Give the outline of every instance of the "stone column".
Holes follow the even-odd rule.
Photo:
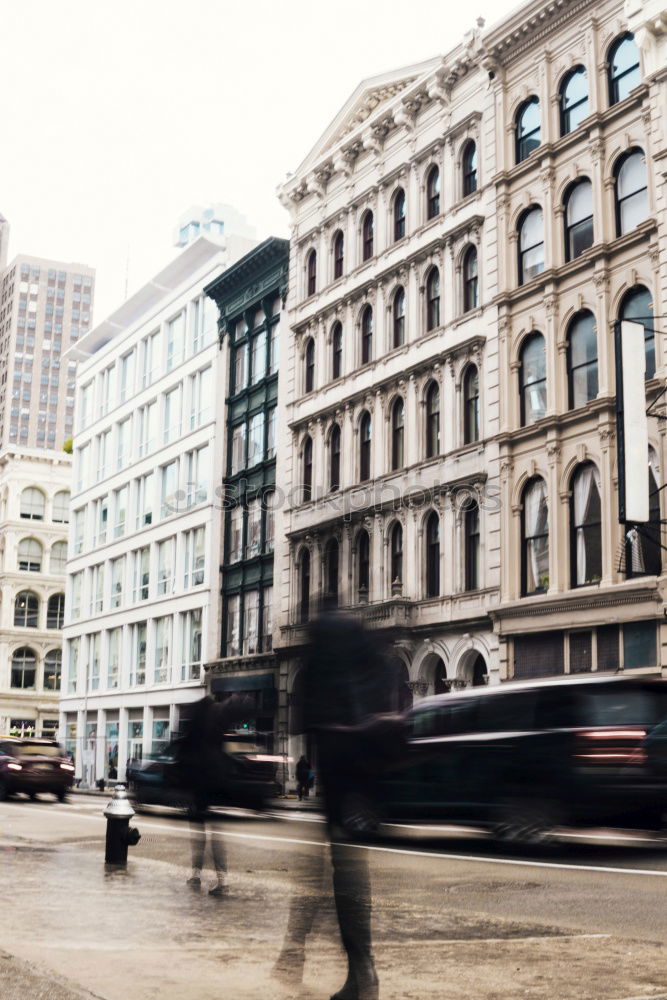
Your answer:
[[[384,418],[385,399],[382,391],[378,389],[375,393],[372,413],[371,434],[371,465],[373,472],[373,479],[377,480],[385,474],[389,466],[386,453]]]
[[[419,441],[418,437],[419,419],[420,414],[417,399],[417,387],[414,373],[411,373],[408,378],[405,394],[405,422],[404,426],[405,448],[405,466],[410,467],[418,461],[419,455]]]
[[[559,490],[560,456],[560,446],[558,442],[552,439],[547,441],[546,450],[548,469],[546,481],[548,509],[549,539],[549,593],[560,593],[564,588],[565,571],[568,564],[567,553],[563,546],[564,538],[563,533],[568,524],[567,510],[563,511],[563,505],[568,501],[562,497]]]
[[[619,581],[619,575],[617,571],[618,545],[620,534],[619,530],[617,500],[612,477],[613,473],[615,433],[611,424],[598,427],[601,452],[601,458],[598,464],[601,484],[602,575],[601,584],[603,586]]]
[[[609,279],[608,271],[604,269],[594,272],[593,277],[595,286],[597,302],[596,311],[598,358],[598,396],[603,397],[614,391],[615,381],[614,373],[615,357],[614,332],[613,323],[609,321],[608,312],[608,301]]]

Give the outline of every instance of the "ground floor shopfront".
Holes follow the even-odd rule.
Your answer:
[[[19,735],[39,737],[55,737],[58,732],[58,694],[33,693],[23,690],[0,693],[0,735]]]

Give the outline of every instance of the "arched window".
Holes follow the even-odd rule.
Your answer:
[[[304,388],[306,393],[312,392],[314,388],[315,364],[315,346],[313,338],[309,338],[306,345],[305,352],[305,369]]]
[[[363,311],[361,319],[361,365],[370,363],[372,359],[373,323],[373,314],[371,305],[367,305]]]
[[[560,99],[561,123],[561,135],[563,136],[575,130],[589,114],[589,107],[587,73],[583,66],[576,66],[565,78],[561,86]]]
[[[541,143],[541,128],[539,99],[534,96],[520,106],[516,119],[516,162],[519,163],[526,159]]]
[[[393,344],[394,348],[403,346],[405,339],[405,293],[403,287],[399,286],[394,293],[392,305],[393,321]]]
[[[398,584],[403,582],[403,534],[402,525],[397,521],[392,528],[390,539],[390,553],[391,563],[390,567],[391,579],[391,584]]]
[[[22,689],[34,689],[36,686],[36,655],[32,649],[24,647],[16,650],[12,656],[11,675],[11,687]]]
[[[42,567],[42,546],[36,539],[27,538],[20,541],[18,547],[18,569],[21,571],[40,572]]]
[[[426,407],[426,458],[430,459],[440,454],[440,388],[436,382],[431,382],[427,390],[425,399]]]
[[[342,326],[340,322],[335,322],[332,332],[332,378],[337,379],[341,377],[342,373],[343,337]]]
[[[464,444],[472,443],[479,440],[479,380],[477,366],[469,365],[466,371],[463,382],[464,395]]]
[[[467,507],[464,513],[465,577],[465,590],[477,590],[480,586],[480,532],[479,509],[477,502],[473,500]]]
[[[626,576],[633,577],[647,575],[660,575],[662,570],[661,543],[661,519],[660,498],[661,494],[659,489],[660,475],[657,455],[653,447],[649,446],[648,459],[649,521],[641,526],[641,531],[631,531],[628,535],[626,545]]]
[[[369,210],[364,214],[362,225],[362,261],[368,260],[373,256],[374,250],[374,224],[373,213]]]
[[[582,311],[574,317],[569,326],[567,354],[568,368],[569,408],[575,409],[596,398],[598,393],[598,369],[597,336],[595,318],[590,311]]]
[[[397,470],[403,468],[404,464],[404,404],[403,400],[400,396],[394,402],[391,413],[391,448],[392,470]]]
[[[28,487],[22,491],[20,502],[20,517],[23,519],[43,520],[45,513],[45,497],[41,490],[34,487]]]
[[[39,601],[37,595],[30,591],[22,591],[17,594],[15,599],[14,618],[14,625],[16,626],[36,628],[38,626],[39,606]]]
[[[370,586],[370,539],[367,531],[362,529],[357,536],[357,579],[359,598],[363,600],[368,598]]]
[[[616,184],[615,190],[616,196],[616,209],[617,237],[630,232],[648,217],[649,210],[646,163],[644,154],[642,150],[635,148],[624,155],[619,161],[615,170]]]
[[[62,666],[62,650],[55,649],[47,652],[44,663],[44,677],[43,686],[45,690],[57,691],[61,689]]]
[[[594,238],[592,185],[589,179],[585,178],[572,185],[565,198],[565,255],[567,261],[574,260],[586,250],[593,245]]]
[[[50,595],[47,606],[47,629],[62,629],[64,625],[65,599],[64,593]]]
[[[523,492],[522,531],[522,593],[526,595],[546,591],[549,586],[549,535],[546,485],[542,478],[536,477],[528,482]]]
[[[476,247],[471,246],[467,250],[464,257],[463,266],[463,290],[464,312],[477,308],[479,303],[478,298],[478,259]]]
[[[426,528],[426,597],[438,597],[440,593],[440,551],[439,528],[439,516],[434,510],[428,517]]]
[[[406,201],[405,194],[402,188],[399,188],[394,195],[393,206],[393,225],[394,241],[398,241],[404,237],[406,232]]]
[[[359,429],[360,452],[359,457],[360,481],[365,482],[371,478],[371,416],[366,410],[361,417]]]
[[[302,549],[299,567],[299,620],[302,622],[307,622],[309,618],[310,604],[310,553],[308,548]]]
[[[477,190],[477,151],[475,142],[471,139],[465,146],[462,159],[463,185],[463,197],[471,194]]]
[[[653,304],[650,292],[644,286],[638,285],[628,291],[622,300],[619,319],[638,322],[644,326],[645,336],[646,378],[652,378],[655,374],[656,367],[655,356],[655,333],[653,313]]]
[[[429,171],[427,178],[427,220],[434,218],[440,214],[440,172],[438,167],[434,165]]]
[[[532,206],[522,217],[519,227],[519,284],[524,284],[543,272],[545,263],[544,244],[543,213],[539,206]]]
[[[547,397],[546,360],[545,343],[542,334],[535,332],[526,337],[521,348],[519,377],[520,381],[521,425],[528,426],[543,418],[546,412]]]
[[[596,466],[589,461],[575,468],[571,481],[570,519],[571,527],[570,547],[571,583],[573,587],[598,582],[602,575],[601,493],[600,475]]]
[[[54,522],[69,523],[70,494],[69,491],[60,491],[54,495],[52,510],[52,519]]]
[[[317,273],[317,256],[316,252],[313,248],[309,253],[307,259],[307,295],[310,296],[316,293]]]
[[[303,445],[302,459],[303,473],[303,498],[304,502],[310,501],[312,497],[312,474],[313,470],[312,463],[312,440],[310,436],[306,436]]]
[[[344,235],[342,231],[338,230],[335,235],[333,243],[333,260],[334,258],[333,274],[334,280],[342,277],[344,266]]]
[[[440,326],[440,289],[439,272],[437,268],[433,267],[429,273],[426,284],[427,306],[427,330],[431,330]]]
[[[609,103],[610,107],[628,97],[631,91],[641,83],[641,75],[639,51],[631,33],[626,33],[614,42],[609,51],[608,62]]]
[[[61,574],[66,572],[67,560],[67,544],[64,540],[53,543],[50,554],[50,572],[56,574]]]
[[[329,442],[330,456],[330,490],[338,490],[340,486],[340,466],[341,432],[338,424],[334,424],[330,433]]]
[[[325,576],[327,597],[334,600],[337,604],[339,591],[339,547],[338,542],[334,537],[327,542],[325,550]]]

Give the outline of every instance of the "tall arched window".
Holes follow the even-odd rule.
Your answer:
[[[426,525],[426,597],[435,597],[440,595],[440,550],[439,527],[439,515],[434,511],[429,515]]]
[[[596,398],[598,393],[598,368],[597,335],[595,318],[590,311],[582,311],[574,317],[569,326],[567,354],[568,366],[569,408],[575,409]]]
[[[66,572],[67,560],[67,543],[64,541],[57,541],[52,546],[50,554],[50,562],[49,569],[51,573],[58,574],[62,574]]]
[[[365,482],[371,478],[371,415],[366,410],[361,417],[359,428],[360,453],[359,456],[360,481]]]
[[[519,279],[519,284],[524,284],[543,272],[545,264],[544,243],[543,212],[539,206],[533,206],[522,216],[519,226],[519,259],[518,263]]]
[[[369,210],[364,214],[362,225],[362,261],[368,260],[373,256],[374,250],[374,222],[373,213]]]
[[[307,259],[307,295],[310,296],[316,293],[317,275],[317,256],[316,252],[313,248],[309,253]]]
[[[427,178],[427,220],[437,217],[440,213],[440,172],[438,167],[434,164],[429,171]]]
[[[335,235],[333,243],[333,258],[334,262],[333,269],[333,274],[334,280],[342,277],[344,266],[344,235],[342,231],[338,230]]]
[[[332,330],[332,378],[337,379],[341,377],[342,372],[343,338],[342,323],[336,322]]]
[[[475,141],[469,140],[466,144],[463,152],[462,161],[462,179],[463,197],[468,196],[477,190],[477,151]]]
[[[609,50],[608,65],[609,104],[612,106],[628,97],[631,91],[641,83],[640,57],[638,48],[631,33],[626,33],[615,41]]]
[[[465,590],[477,590],[480,586],[480,531],[479,508],[476,501],[472,501],[467,507],[464,514],[465,578]]]
[[[404,237],[406,232],[406,201],[405,194],[402,188],[399,188],[394,195],[393,208],[393,235],[394,241],[398,241]]]
[[[479,303],[478,282],[478,257],[476,247],[470,246],[466,251],[463,262],[463,291],[464,311],[466,312],[477,308]]]
[[[440,454],[440,388],[436,382],[431,382],[427,390],[425,399],[426,407],[426,458],[430,459]]]
[[[403,583],[403,530],[400,522],[396,522],[391,530],[390,543],[390,557],[391,561],[390,570],[392,584]]]
[[[302,485],[303,501],[306,502],[311,500],[312,496],[312,474],[313,470],[312,461],[312,440],[310,436],[306,436],[303,444],[302,457],[302,475],[303,481]]]
[[[600,475],[596,466],[589,461],[576,467],[571,480],[571,491],[570,512],[571,528],[570,545],[571,583],[573,587],[598,582],[602,575],[601,491]]]
[[[35,539],[27,538],[20,541],[18,547],[18,568],[20,571],[41,572],[43,551],[41,544]]]
[[[593,245],[594,237],[593,210],[593,198],[592,185],[589,179],[583,178],[570,187],[565,199],[565,255],[567,261],[574,260],[586,250]]]
[[[631,531],[627,537],[626,548],[626,576],[633,577],[647,575],[660,575],[662,571],[661,540],[661,525],[660,492],[658,484],[661,480],[657,455],[653,447],[649,445],[648,459],[649,521],[641,526],[641,531]]]
[[[14,625],[16,626],[36,628],[38,626],[39,606],[39,601],[37,595],[30,591],[22,591],[17,594],[15,599],[14,618]]]
[[[403,346],[405,339],[405,293],[403,287],[399,286],[394,293],[392,305],[393,321],[393,344],[394,348]]]
[[[589,114],[589,104],[587,74],[584,66],[576,66],[565,78],[561,87],[560,97],[561,131],[562,136],[574,131]]]
[[[367,599],[370,587],[370,539],[367,531],[362,528],[357,537],[357,581],[359,596],[360,599]]]
[[[69,491],[60,491],[54,495],[52,510],[52,519],[54,522],[65,523],[69,523],[69,517],[70,495]]]
[[[479,440],[480,425],[479,418],[479,379],[477,367],[473,365],[469,365],[465,373],[463,382],[464,414],[464,444],[472,443]]]
[[[36,668],[37,664],[36,655],[32,649],[24,647],[16,650],[12,655],[11,672],[11,687],[22,689],[34,689],[36,686]]]
[[[528,482],[523,492],[522,533],[522,591],[524,595],[546,591],[549,586],[549,533],[546,485],[542,478],[536,477]]]
[[[62,667],[62,651],[58,649],[54,649],[49,651],[46,655],[44,663],[44,677],[43,686],[45,690],[57,691],[61,689]]]
[[[431,330],[440,326],[440,287],[439,272],[437,268],[433,267],[429,273],[426,284],[427,308],[427,330]]]
[[[400,396],[394,402],[391,413],[391,448],[392,470],[397,470],[404,467],[404,435],[405,431],[404,422],[404,404],[403,400]]]
[[[313,338],[309,338],[306,345],[305,352],[305,369],[304,388],[306,393],[312,392],[314,388],[315,364],[315,346]]]
[[[535,332],[526,337],[521,348],[519,377],[520,381],[521,425],[528,426],[543,418],[546,412],[547,396],[545,341],[541,333]]]
[[[339,592],[339,547],[338,542],[334,537],[327,542],[325,550],[325,576],[327,596],[337,603]]]
[[[638,147],[626,153],[618,162],[615,169],[615,179],[617,237],[630,232],[648,217],[649,212],[646,161],[643,151]]]
[[[516,162],[519,163],[526,159],[541,144],[541,132],[540,109],[538,97],[534,96],[520,106],[516,119]]]
[[[655,352],[655,333],[653,313],[653,304],[651,294],[644,286],[636,285],[626,293],[622,301],[619,319],[638,322],[644,326],[645,336],[646,378],[652,378],[655,374],[656,367]]]
[[[28,487],[22,491],[20,502],[20,517],[23,519],[43,520],[45,513],[45,497],[41,490],[35,487]]]
[[[372,348],[373,336],[373,314],[371,305],[367,305],[363,311],[361,319],[361,365],[371,363],[373,352]]]
[[[341,441],[341,432],[338,424],[334,424],[331,430],[329,439],[330,461],[330,490],[338,490],[340,486],[340,463]]]
[[[47,629],[62,629],[64,625],[65,597],[63,593],[59,594],[54,594],[49,597],[47,607]]]
[[[311,575],[310,562],[310,551],[305,547],[301,552],[299,568],[299,620],[306,623],[309,619],[310,605],[310,579]]]

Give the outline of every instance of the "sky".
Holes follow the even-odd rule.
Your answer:
[[[362,79],[441,54],[455,46],[481,15],[489,26],[516,6],[515,0],[478,0],[469,8],[437,0],[337,0],[326,5],[319,0],[114,0],[33,0],[4,5],[0,67],[0,211],[11,223],[9,257],[23,253],[88,264],[97,270],[94,322],[98,323],[179,252],[171,245],[178,218],[192,205],[219,201],[234,205],[256,229],[258,238],[288,235],[287,215],[276,197],[276,187],[296,168]]]

